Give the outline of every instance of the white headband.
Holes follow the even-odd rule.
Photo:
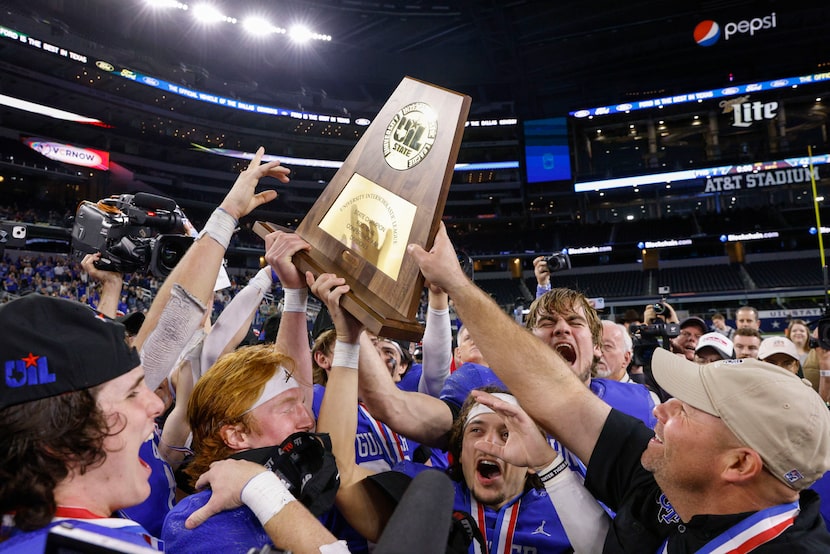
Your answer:
[[[465,421],[464,426],[465,428],[473,418],[479,415],[487,413],[496,413],[491,408],[483,404],[477,403],[470,410]],[[504,401],[519,407],[519,403],[513,395],[506,393],[492,393],[492,395]]]
[[[403,357],[404,355],[402,349],[402,347],[395,341],[391,339],[386,338],[383,338],[379,339],[378,343],[386,343],[390,345],[398,352],[399,356]]]
[[[270,380],[265,385],[261,394],[255,403],[242,414],[248,413],[282,393],[289,390],[299,387],[299,384],[289,371],[281,365]]]

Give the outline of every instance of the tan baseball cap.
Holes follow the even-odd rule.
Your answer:
[[[830,411],[824,402],[807,381],[780,367],[755,359],[723,360],[708,364],[698,364],[658,347],[653,355],[652,370],[657,383],[671,395],[700,410],[720,418],[738,439],[758,453],[769,471],[777,478],[795,490],[802,490],[818,480],[830,467]]]

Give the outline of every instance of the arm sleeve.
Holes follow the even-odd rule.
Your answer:
[[[196,298],[179,285],[174,284],[167,302],[159,318],[158,323],[142,346],[140,354],[142,363],[145,370],[145,384],[154,391],[175,366],[177,361],[193,335],[200,327],[207,308]]]
[[[567,469],[545,483],[545,488],[565,530],[569,540],[576,554],[586,554],[602,551],[605,540],[611,521],[609,516],[599,503],[584,486],[580,478],[574,471]]]
[[[423,350],[422,372],[418,388],[419,392],[433,396],[437,398],[440,394],[446,379],[449,375],[452,356],[452,334],[448,309],[438,310],[429,307],[427,314],[425,330],[422,342]]]
[[[219,316],[205,339],[201,354],[200,364],[201,372],[205,371],[213,365],[228,344],[240,329],[241,325],[247,323],[254,310],[259,306],[265,293],[270,289],[272,283],[270,265],[259,271],[255,277],[232,299]]]

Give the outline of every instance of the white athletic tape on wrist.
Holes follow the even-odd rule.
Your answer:
[[[821,370],[819,371],[820,377],[830,377],[830,370]]]
[[[202,230],[197,236],[196,240],[200,240],[205,235],[209,236],[218,243],[227,249],[232,235],[238,223],[236,219],[222,208],[217,208],[212,214]]]
[[[241,500],[252,511],[263,526],[273,517],[279,513],[284,507],[295,499],[276,474],[268,470],[251,478],[240,493]]]
[[[341,540],[327,545],[322,545],[319,549],[321,554],[350,554],[346,541]]]
[[[337,340],[335,344],[334,352],[332,362],[332,367],[342,367],[354,369],[358,368],[359,353],[360,347],[359,343],[348,343]]]
[[[308,292],[308,288],[302,288],[300,289],[284,289],[284,295],[283,312],[296,312],[305,313],[307,310]]]

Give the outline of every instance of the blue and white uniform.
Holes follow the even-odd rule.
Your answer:
[[[469,513],[476,522],[487,544],[487,554],[509,554],[517,552],[524,554],[545,554],[568,553],[574,551],[564,528],[547,492],[543,490],[531,489],[518,496],[497,510],[480,504],[474,499],[465,483],[453,481],[455,493],[453,510]],[[403,463],[393,469],[414,478],[419,472],[431,469],[419,464]],[[469,549],[469,554],[485,554],[484,550],[474,540]]]
[[[363,405],[359,403],[355,447],[356,463],[360,466],[375,472],[387,471],[399,462],[411,460],[410,445],[406,438],[393,431],[385,424],[374,418]],[[313,411],[316,420],[319,416],[319,412],[325,390],[322,385],[314,385]]]
[[[36,530],[25,532],[17,529],[14,525],[13,516],[4,515],[2,525],[0,529],[0,537],[9,537],[5,542],[0,542],[0,552],[17,553],[31,553],[44,552],[48,534],[51,528],[65,522],[71,524],[75,528],[89,531],[102,536],[120,540],[148,548],[164,551],[163,543],[136,522],[127,519],[117,518],[102,518],[83,508],[67,507],[59,506],[51,523],[46,526]]]

